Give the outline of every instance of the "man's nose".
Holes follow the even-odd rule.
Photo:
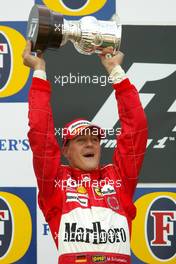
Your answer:
[[[86,146],[93,146],[93,141],[91,139],[87,139],[86,142]]]

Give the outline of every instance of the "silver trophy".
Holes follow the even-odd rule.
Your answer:
[[[117,53],[120,47],[121,38],[122,30],[122,26],[120,25],[118,17],[116,15],[114,20],[108,21],[97,20],[94,16],[86,16],[78,20],[68,20],[64,19],[63,15],[57,13],[50,10],[45,6],[41,5],[34,5],[30,13],[28,22],[27,31],[27,39],[32,41],[32,51],[37,51],[42,52],[47,49],[57,49],[65,45],[68,41],[72,42],[79,53],[87,55],[90,55],[94,53],[98,53],[101,54],[103,49],[109,47],[113,47],[113,54]]]

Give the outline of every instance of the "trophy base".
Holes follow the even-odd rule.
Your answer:
[[[42,52],[48,48],[57,49],[60,47],[62,40],[63,17],[62,15],[54,12],[42,5],[34,5],[34,6],[31,10],[29,17],[27,28],[27,39],[31,41],[32,43],[32,51],[38,52]]]

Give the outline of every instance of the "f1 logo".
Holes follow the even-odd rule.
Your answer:
[[[150,213],[154,220],[154,238],[151,242],[151,246],[171,246],[171,241],[169,241],[168,236],[173,236],[174,234],[174,221],[176,221],[176,212],[174,211],[151,211]]]
[[[8,210],[0,210],[0,235],[4,235],[5,234],[4,230],[5,232],[4,227],[4,221],[10,220],[9,219],[9,214]],[[2,242],[0,239],[0,246],[2,246]]]
[[[8,48],[7,44],[1,43],[0,44],[0,68],[3,68],[3,54],[8,54]]]

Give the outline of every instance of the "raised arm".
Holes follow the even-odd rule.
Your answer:
[[[119,168],[123,183],[128,194],[132,199],[138,180],[138,178],[144,157],[147,141],[147,122],[145,114],[140,101],[138,92],[134,86],[132,85],[122,69],[119,65],[120,65],[123,59],[123,54],[119,53],[118,55],[109,59],[106,59],[105,56],[101,58],[103,64],[107,70],[112,76],[114,80],[113,88],[115,89],[115,95],[117,102],[120,121],[121,127],[121,135],[117,137],[117,146],[114,153],[114,164]]]
[[[60,152],[58,144],[55,135],[54,130],[54,126],[51,108],[50,104],[51,88],[49,82],[45,80],[45,62],[42,54],[35,56],[31,55],[31,43],[27,42],[23,55],[24,64],[34,70],[34,75],[38,76],[41,78],[33,77],[32,84],[29,93],[29,125],[30,129],[28,135],[30,144],[33,154],[33,163],[35,174],[36,175],[39,189],[39,197],[43,198],[47,198],[51,197],[54,192],[55,188],[55,180],[58,176],[60,165]]]

